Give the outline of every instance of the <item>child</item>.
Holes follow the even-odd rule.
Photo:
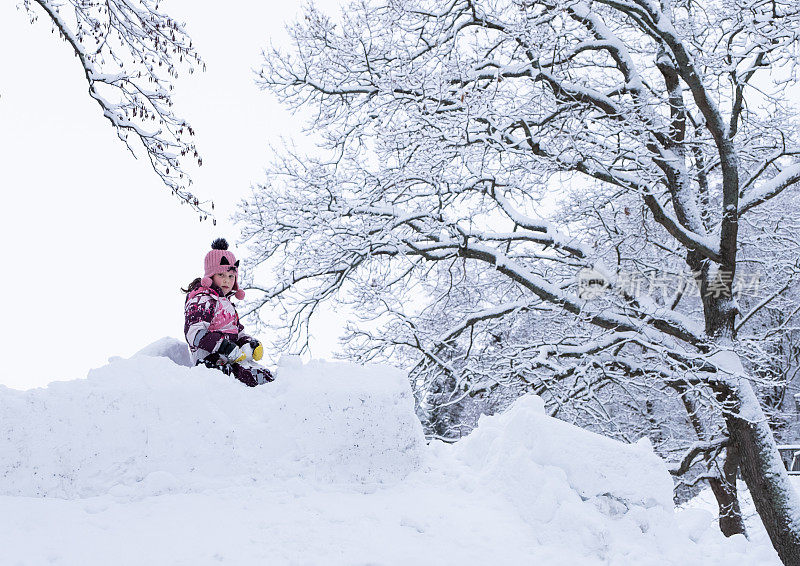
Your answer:
[[[234,305],[229,298],[231,294],[241,300],[246,294],[238,287],[238,270],[239,262],[228,249],[228,242],[220,237],[213,242],[204,262],[204,277],[195,279],[183,292],[187,293],[185,305],[185,320],[184,331],[195,365],[203,364],[208,367],[218,369],[252,387],[275,380],[270,371],[256,364],[250,364],[245,361],[250,352],[253,360],[259,361],[263,354],[263,347],[259,341],[243,333],[243,328]]]

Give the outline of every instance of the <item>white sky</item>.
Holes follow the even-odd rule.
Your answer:
[[[268,145],[284,137],[300,136],[299,120],[290,116],[271,96],[255,87],[253,69],[259,66],[263,47],[287,42],[283,24],[297,17],[302,3],[292,0],[278,3],[249,0],[226,4],[180,0],[166,0],[160,7],[185,24],[207,65],[207,72],[182,76],[176,85],[176,112],[191,121],[205,165],[193,171],[193,193],[216,201],[219,225],[200,223],[196,215],[169,194],[144,159],[134,160],[91,98],[80,66],[67,45],[59,40],[44,17],[31,26],[23,9],[17,10],[14,2],[0,2],[0,134],[0,240],[4,252],[3,311],[0,333],[5,356],[0,368],[0,383],[15,388],[39,387],[51,381],[84,377],[88,369],[102,365],[112,356],[128,356],[162,336],[182,337],[183,295],[178,289],[201,274],[203,257],[215,237],[225,236],[234,247],[239,232],[227,221],[237,201],[264,177],[263,168],[270,158]],[[329,356],[334,347],[336,330],[325,329],[311,349],[315,357]],[[316,2],[328,12],[338,11],[338,0]]]

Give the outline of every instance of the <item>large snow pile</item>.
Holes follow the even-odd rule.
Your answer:
[[[194,490],[214,485],[300,477],[313,481],[378,483],[398,480],[418,467],[424,445],[423,431],[413,412],[413,401],[404,374],[383,366],[378,372],[360,366],[316,362],[303,366],[288,356],[277,371],[279,379],[268,387],[249,389],[222,373],[205,368],[176,365],[168,356],[187,349],[185,344],[162,340],[128,360],[116,359],[108,365],[90,372],[86,380],[51,383],[47,388],[22,391],[3,389],[0,397],[0,494],[71,498],[98,495],[144,482],[158,484],[157,490]]]
[[[672,506],[670,477],[646,441],[627,446],[545,416],[540,399],[525,396],[504,414],[483,419],[475,432],[455,445],[425,444],[405,376],[390,367],[321,362],[302,364],[287,356],[278,366],[276,383],[250,389],[216,371],[187,367],[182,343],[164,338],[128,360],[118,359],[80,379],[26,392],[0,388],[0,546],[4,564],[398,564],[651,564],[666,565],[779,564],[770,547],[720,535],[708,513],[693,510],[676,514]]]

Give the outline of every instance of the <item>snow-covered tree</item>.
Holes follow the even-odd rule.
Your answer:
[[[187,189],[191,181],[184,165],[191,161],[203,164],[192,139],[194,132],[188,122],[174,113],[171,92],[180,67],[186,68],[190,73],[204,65],[183,25],[159,10],[159,2],[151,0],[68,0],[64,2],[49,0],[22,0],[32,23],[41,17],[51,23],[53,29],[69,46],[81,66],[87,82],[90,97],[95,100],[123,143],[135,156],[136,140],[141,143],[153,169],[174,195],[194,208],[204,219],[208,213],[204,204]]]
[[[337,22],[310,8],[291,30],[296,49],[268,53],[261,74],[262,85],[291,107],[314,111],[310,130],[330,152],[330,158],[307,158],[288,152],[272,166],[270,181],[242,205],[239,215],[256,266],[268,266],[275,285],[251,285],[264,292],[253,308],[272,302],[286,306],[292,335],[300,338],[319,302],[337,296],[367,320],[350,335],[350,346],[362,356],[396,356],[413,368],[421,403],[447,404],[494,386],[521,386],[551,399],[599,399],[615,388],[632,390],[631,400],[655,390],[674,405],[682,404],[699,438],[678,466],[728,446],[721,487],[728,491],[732,470],[740,469],[774,545],[785,564],[800,562],[800,502],[790,484],[753,385],[765,377],[749,360],[755,341],[738,336],[755,317],[735,297],[743,276],[778,280],[774,293],[794,282],[794,270],[743,262],[747,235],[770,234],[774,223],[795,214],[782,200],[800,179],[795,115],[787,103],[786,87],[795,84],[800,28],[800,10],[794,0],[490,0],[366,0],[349,5]],[[759,213],[770,204],[778,217]]]

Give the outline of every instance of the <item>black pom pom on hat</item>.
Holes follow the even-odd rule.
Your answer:
[[[218,238],[213,241],[211,245],[211,249],[218,250],[228,250],[229,246],[225,238]]]

